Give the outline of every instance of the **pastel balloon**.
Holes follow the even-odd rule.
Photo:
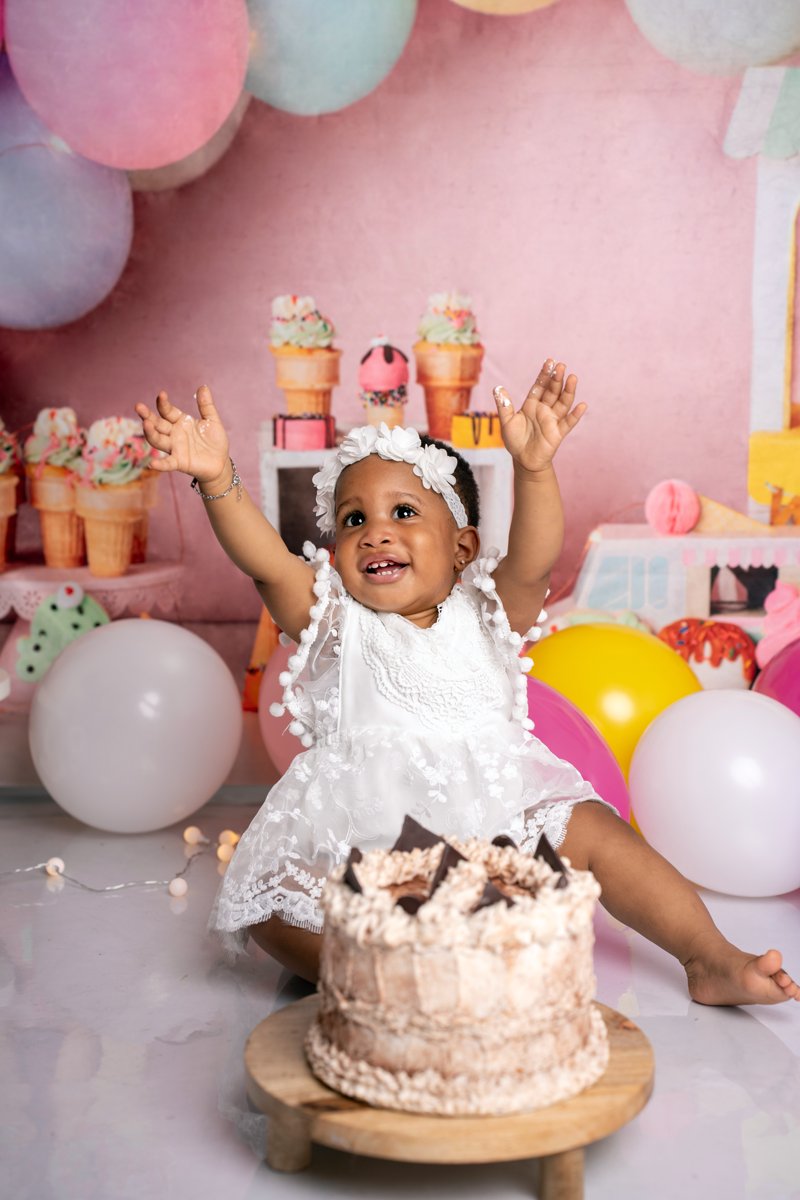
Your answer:
[[[794,0],[684,0],[626,0],[628,10],[639,30],[653,47],[670,60],[702,74],[733,75],[748,67],[772,63],[800,49],[800,6]]]
[[[23,94],[45,123],[78,153],[95,161],[122,169],[149,169],[176,162],[206,144],[229,115],[241,94],[247,64],[249,25],[245,0],[136,0],[135,13],[127,0],[6,0],[6,42],[12,67]]]
[[[181,187],[200,178],[215,165],[225,154],[234,140],[246,110],[252,97],[244,91],[233,110],[220,128],[204,146],[177,162],[153,169],[128,172],[133,191],[162,191]]]
[[[281,673],[288,670],[288,659],[293,651],[293,647],[286,647],[279,644],[268,660],[259,690],[258,715],[259,727],[266,750],[273,764],[280,773],[284,774],[295,757],[303,748],[298,738],[287,731],[292,716],[287,713],[279,717],[273,716],[269,711],[271,704],[282,704],[283,688],[277,679]]]
[[[800,717],[800,640],[795,640],[784,647],[770,660],[757,676],[753,686],[754,691],[781,703]]]
[[[596,727],[612,751],[623,773],[627,773],[634,747],[647,726],[669,704],[701,688],[691,669],[678,654],[654,636],[631,628],[610,624],[571,626],[547,636],[530,651],[533,662],[531,675],[554,688],[574,704]]]
[[[418,0],[350,0],[345,4],[319,0],[248,0],[252,32],[252,45],[245,87],[256,97],[277,108],[300,115],[315,115],[339,110],[367,95],[382,82],[397,62],[412,31]]]
[[[751,691],[703,691],[678,700],[656,718],[643,735],[634,752],[629,777],[631,800],[641,830],[647,841],[696,885],[738,896],[764,897],[784,894],[800,887],[800,718],[779,702]]]
[[[90,826],[116,833],[137,833],[160,829],[187,818],[209,800],[226,779],[238,753],[243,723],[239,690],[225,662],[205,641],[180,626],[159,620],[117,620],[85,633],[60,654],[39,684],[31,708],[29,730],[31,756],[40,779],[52,798],[72,816]]]
[[[630,802],[625,780],[613,754],[595,727],[574,705],[557,691],[537,679],[528,677],[528,712],[535,725],[534,733],[554,754],[575,766],[584,778],[592,784],[600,797],[614,805],[622,818],[627,820],[630,812]]]

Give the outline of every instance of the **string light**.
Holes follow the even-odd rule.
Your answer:
[[[97,887],[88,884],[67,874],[64,860],[58,856],[51,856],[48,860],[28,866],[0,872],[0,878],[34,872],[43,872],[46,877],[46,884],[49,891],[57,893],[63,889],[65,883],[69,883],[85,891],[97,894],[137,887],[163,887],[173,899],[182,900],[188,893],[188,884],[185,877],[196,859],[207,853],[213,842],[196,826],[189,826],[183,832],[183,839],[188,847],[201,847],[189,856],[185,866],[170,879],[159,879],[137,880]],[[216,852],[219,873],[223,874],[234,853],[235,847],[241,836],[233,830],[223,830],[217,839]]]

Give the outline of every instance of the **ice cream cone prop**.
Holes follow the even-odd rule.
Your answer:
[[[145,491],[140,479],[120,485],[95,485],[79,482],[76,487],[76,511],[84,521],[89,572],[98,577],[111,578],[124,575],[131,565],[135,527],[145,514]]]
[[[75,507],[75,478],[72,472],[63,467],[29,463],[26,468],[30,504],[38,511],[45,564],[50,567],[60,569],[71,569],[82,565],[85,559],[84,527]]]
[[[377,427],[385,423],[389,429],[404,425],[404,413],[407,400],[407,387],[409,376],[408,359],[404,352],[391,345],[385,337],[381,336],[372,340],[370,348],[360,361],[358,380],[361,399],[364,405],[366,424]]]
[[[134,527],[131,559],[131,563],[142,563],[146,561],[148,537],[149,531],[149,511],[156,506],[158,498],[158,485],[159,475],[156,471],[149,469],[144,471],[140,478],[143,490],[144,511]]]
[[[700,502],[700,517],[691,532],[698,533],[755,533],[764,534],[769,533],[770,527],[727,506],[701,495],[697,495]]]
[[[424,390],[429,436],[436,438],[450,440],[453,416],[465,413],[469,406],[472,388],[476,385],[479,379],[484,350],[482,345],[437,344],[419,340],[413,347],[417,366],[417,380]]]
[[[328,348],[312,349],[274,345],[270,347],[275,359],[277,384],[285,392],[288,415],[329,415],[331,408],[332,390],[339,382],[339,364],[341,350]]]
[[[13,524],[17,509],[17,494],[18,478],[14,473],[8,472],[0,475],[0,571],[2,571],[13,554]]]

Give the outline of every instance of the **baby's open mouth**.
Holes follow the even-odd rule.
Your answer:
[[[375,579],[395,579],[404,569],[408,565],[389,558],[388,557],[387,559],[375,560],[367,564],[364,570],[366,574]]]

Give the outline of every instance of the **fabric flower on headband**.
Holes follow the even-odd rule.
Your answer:
[[[385,422],[378,427],[364,426],[355,428],[346,435],[336,453],[311,479],[317,490],[315,511],[318,526],[323,533],[332,534],[335,530],[335,489],[340,474],[347,467],[376,452],[384,460],[408,463],[425,487],[441,494],[459,529],[469,524],[465,509],[454,488],[457,460],[444,449],[434,445],[423,446],[418,431],[402,427],[389,428]]]

